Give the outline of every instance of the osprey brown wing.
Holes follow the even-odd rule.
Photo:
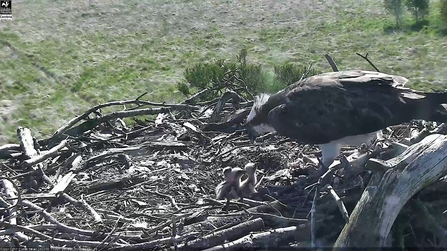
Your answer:
[[[373,74],[362,71],[349,71],[323,74],[308,78],[287,88],[286,102],[276,107],[269,112],[268,117],[269,122],[278,133],[296,140],[302,143],[322,144],[348,136],[370,133],[394,124],[398,124],[412,119],[414,105],[403,98],[401,94],[407,90],[395,88],[396,82],[392,76],[384,74]]]

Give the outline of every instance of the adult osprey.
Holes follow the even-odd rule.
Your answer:
[[[357,146],[363,143],[369,143],[377,137],[384,128],[417,119],[442,122],[447,122],[447,116],[437,109],[440,105],[447,102],[447,93],[428,93],[420,92],[403,87],[408,80],[403,77],[376,72],[355,70],[319,74],[302,80],[289,86],[273,95],[261,94],[255,98],[254,104],[245,124],[251,141],[261,134],[274,131],[281,135],[291,138],[299,143],[318,145],[322,152],[322,163],[326,170],[340,153],[340,147],[346,145]]]

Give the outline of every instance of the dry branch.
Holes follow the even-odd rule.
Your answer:
[[[213,233],[194,240],[195,241],[188,242],[183,246],[179,246],[179,249],[186,248],[184,249],[193,248],[203,248],[217,245],[221,243],[225,242],[225,240],[231,241],[246,235],[254,231],[260,231],[264,226],[262,219],[256,219],[244,222],[232,227],[219,231]]]
[[[305,240],[308,234],[309,234],[304,223],[302,225],[284,228],[274,229],[264,232],[251,234],[226,244],[221,245],[206,249],[203,251],[215,251],[226,250],[224,251],[255,248],[270,249],[274,248],[278,248],[280,242],[293,238],[296,240]]]
[[[209,122],[215,122],[218,118],[218,116],[222,110],[223,107],[226,102],[231,99],[234,104],[238,104],[240,102],[241,98],[236,92],[232,91],[228,91],[224,93],[217,103],[211,116],[209,120]]]
[[[44,154],[40,155],[36,155],[24,161],[26,164],[31,166],[39,163],[49,158],[57,156],[59,154],[58,152],[63,149],[66,145],[67,141],[65,140],[63,140],[56,146],[52,148]]]
[[[24,226],[16,225],[12,225],[8,223],[4,222],[2,224],[10,228],[15,229],[14,228],[27,233],[32,234],[44,240],[50,241],[56,244],[59,244],[71,247],[77,247],[81,246],[90,247],[99,247],[101,244],[101,242],[93,241],[71,240],[62,239],[58,238],[54,238],[51,236],[46,235],[39,232],[28,227]],[[123,245],[116,244],[112,244],[112,247],[120,247]]]
[[[7,145],[0,146],[0,159],[5,159],[10,158],[12,153],[14,152],[18,152],[21,150],[21,146],[18,144],[5,144]]]
[[[58,182],[49,193],[55,194],[58,193],[65,191],[65,190],[70,183],[71,181],[75,176],[75,174],[71,172],[69,172],[63,177],[59,180],[58,181]]]
[[[369,55],[367,52],[365,56],[361,55],[360,53],[356,53],[356,55],[357,55],[364,59],[378,72],[380,72],[380,70],[369,60],[368,55]]]
[[[175,109],[189,109],[196,110],[199,108],[194,106],[181,104],[166,104],[142,101],[137,98],[136,100],[115,101],[97,105],[91,108],[85,112],[81,115],[74,118],[66,123],[53,134],[53,137],[56,137],[64,133],[73,126],[82,120],[87,118],[90,114],[100,109],[111,106],[120,106],[129,104],[144,105],[158,106],[169,107],[167,108],[158,109],[166,111],[170,109],[168,108]],[[146,109],[141,109],[137,110],[136,114],[143,115],[149,115],[147,114],[140,114],[146,112],[150,114],[157,114],[153,112],[158,110]],[[127,116],[119,117],[118,114],[116,118],[122,118]],[[106,119],[102,121],[109,120],[110,119]],[[129,115],[132,116],[137,116],[135,115]],[[126,114],[128,113],[123,113]]]
[[[328,185],[324,187],[329,191],[329,193],[336,203],[342,215],[346,222],[347,223],[349,223],[349,215],[345,206],[343,202],[332,187],[333,186]]]

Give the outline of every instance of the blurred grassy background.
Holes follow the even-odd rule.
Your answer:
[[[105,101],[135,98],[145,91],[150,91],[145,98],[154,101],[177,102],[185,97],[176,89],[176,83],[182,81],[184,70],[198,62],[207,62],[219,59],[233,58],[243,48],[248,48],[248,61],[261,64],[266,71],[272,71],[274,65],[290,62],[306,65],[313,59],[316,63],[314,68],[323,71],[331,71],[323,56],[326,52],[333,56],[340,69],[372,68],[354,52],[369,53],[371,59],[381,71],[405,76],[411,80],[410,86],[424,90],[445,88],[447,81],[447,41],[436,12],[432,11],[424,24],[409,24],[401,29],[394,29],[394,18],[384,12],[380,1],[372,0],[314,0],[251,1],[243,0],[171,0],[167,1],[101,0],[52,1],[46,0],[13,1],[13,21],[0,21],[0,143],[16,142],[15,131],[18,126],[29,126],[37,137],[49,136],[66,121],[94,105]],[[265,74],[266,81],[275,81],[271,74]]]

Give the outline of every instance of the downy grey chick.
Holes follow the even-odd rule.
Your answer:
[[[226,198],[227,200],[240,198],[239,197],[238,192],[240,188],[241,182],[241,177],[245,172],[242,168],[237,168],[225,167],[223,170],[223,175],[225,179],[226,180],[222,182],[217,185],[215,190],[216,194],[216,199],[219,200]]]
[[[245,180],[241,182],[240,188],[240,192],[239,193],[244,196],[242,197],[247,197],[251,195],[252,194],[257,192],[255,188],[256,184],[257,184],[256,169],[256,165],[253,163],[249,163],[245,165],[244,169],[248,176]]]

